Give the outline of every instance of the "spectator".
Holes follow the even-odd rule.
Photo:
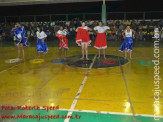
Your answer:
[[[132,27],[137,32],[135,36],[135,39],[138,40],[152,40],[154,33],[153,31],[155,27],[159,28],[160,32],[160,38],[163,39],[163,30],[160,28],[163,28],[163,19],[157,20],[152,20],[154,19],[148,20],[131,20],[133,21],[127,20],[113,20],[109,19],[111,20],[107,20],[107,26],[110,26],[111,30],[109,30],[105,33],[107,33],[107,39],[110,40],[122,40],[122,38],[121,34],[124,29],[126,25],[131,25],[131,29]],[[64,26],[69,32],[68,37],[70,41],[75,41],[76,32],[75,31],[77,27],[81,26],[81,23],[79,18],[75,18],[70,21],[64,21],[46,22],[24,22],[20,24],[23,24],[25,28],[27,33],[26,34],[28,38],[29,42],[30,41],[36,40],[36,27],[39,26],[43,29],[48,36],[47,38],[48,40],[52,40],[56,39],[55,34],[58,30],[60,25]],[[0,22],[0,39],[3,40],[13,40],[13,36],[11,32],[11,27],[16,23],[6,23],[2,22],[1,24]],[[98,21],[96,20],[89,20],[85,23],[91,28],[97,26]],[[95,34],[94,32],[90,32],[91,41],[92,40],[94,40]]]

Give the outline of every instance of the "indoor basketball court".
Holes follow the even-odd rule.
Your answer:
[[[131,60],[129,57],[125,58],[123,53],[118,50],[122,42],[123,41],[108,41],[108,47],[106,50],[106,60],[101,56],[98,60],[98,51],[93,47],[94,43],[93,41],[90,48],[88,46],[88,54],[89,60],[80,60],[81,56],[81,47],[78,47],[76,43],[72,41],[68,41],[70,45],[67,51],[67,57],[65,60],[63,55],[59,58],[58,41],[47,41],[48,51],[44,58],[42,57],[37,58],[37,51],[35,41],[29,41],[30,47],[24,47],[25,53],[25,59],[17,58],[17,49],[14,44],[14,41],[10,41],[0,40],[0,103],[1,107],[0,112],[0,122],[38,122],[36,121],[45,122],[156,122],[163,122],[163,96],[161,90],[163,86],[161,82],[163,69],[162,70],[163,64],[161,63],[163,60],[162,56],[163,48],[162,41],[160,41],[159,56],[159,70],[160,74],[157,80],[160,80],[159,86],[154,84],[154,71],[157,62],[154,56],[154,41],[134,41],[133,55]],[[154,95],[159,96],[159,101],[155,102]]]

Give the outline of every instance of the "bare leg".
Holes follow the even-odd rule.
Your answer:
[[[23,58],[24,60],[25,56],[23,44],[20,44],[22,51]]]
[[[130,59],[132,59],[132,51],[130,51]]]
[[[45,58],[46,53],[43,53],[43,58]]]
[[[105,59],[106,59],[105,53],[105,49],[103,49],[104,60]]]
[[[67,55],[67,49],[65,47],[64,52],[65,54],[64,59],[66,59]]]
[[[98,49],[98,60],[100,57],[100,49]]]
[[[40,56],[40,53],[42,52],[38,52],[38,54],[37,58],[41,57]]]
[[[20,44],[17,44],[18,54],[18,58],[20,58]]]
[[[127,49],[125,49],[125,60],[127,57]]]
[[[85,47],[84,49],[84,44],[82,44],[82,58],[79,59],[83,60],[84,58],[84,51]]]
[[[88,55],[88,44],[85,44],[85,48],[86,56],[86,60],[89,60]]]

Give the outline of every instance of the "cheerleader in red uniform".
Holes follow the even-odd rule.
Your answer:
[[[89,29],[91,31],[93,29],[88,28],[90,27],[85,26],[85,22],[82,22],[82,26],[77,28],[76,31],[77,31],[76,42],[78,45],[79,46],[83,47],[82,48],[82,56],[81,60],[85,59],[84,58],[85,53],[86,55],[86,60],[90,60],[88,58],[88,46],[92,46],[90,44],[91,42],[88,31]]]
[[[66,38],[67,32],[65,28],[63,31],[63,26],[60,26],[60,27],[57,33],[56,34],[57,38],[58,36],[59,42],[59,54],[61,58],[62,50],[63,47],[65,55],[64,57],[66,60],[67,55],[68,43],[68,39]]]
[[[97,26],[93,29],[98,32],[97,33],[97,34],[94,46],[97,50],[98,48],[98,55],[99,53],[98,60],[100,57],[100,50],[103,49],[104,60],[105,58],[106,60],[105,53],[105,49],[107,48],[107,44],[106,33],[105,34],[106,30],[111,29],[107,26],[103,26],[103,24],[101,20],[99,23],[99,26]]]

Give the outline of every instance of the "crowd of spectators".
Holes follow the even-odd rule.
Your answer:
[[[112,41],[118,41],[123,40],[122,36],[122,32],[128,24],[129,25],[130,25],[132,29],[133,29],[136,31],[135,40],[138,41],[151,41],[154,34],[154,28],[159,28],[160,34],[160,39],[163,39],[163,19],[159,19],[161,20],[107,20],[107,24],[106,25],[110,27],[110,28],[111,29],[106,32],[107,36],[107,40]],[[58,31],[60,25],[64,26],[64,28],[68,30],[68,34],[67,36],[70,42],[71,41],[75,41],[76,33],[76,31],[75,31],[77,27],[81,26],[81,21],[77,18],[74,19],[70,21],[65,21],[45,22],[21,22],[21,24],[25,27],[26,31],[26,34],[29,40],[32,41],[36,39],[36,27],[39,26],[42,28],[43,28],[44,32],[48,35],[47,40],[51,41],[52,40],[56,39],[55,33]],[[15,23],[11,22],[9,23],[0,23],[0,40],[13,40],[13,34],[11,30]],[[93,28],[98,25],[98,21],[94,20],[87,20],[85,24],[91,28]],[[96,32],[94,31],[90,31],[89,33],[92,41],[94,41],[95,40]]]

